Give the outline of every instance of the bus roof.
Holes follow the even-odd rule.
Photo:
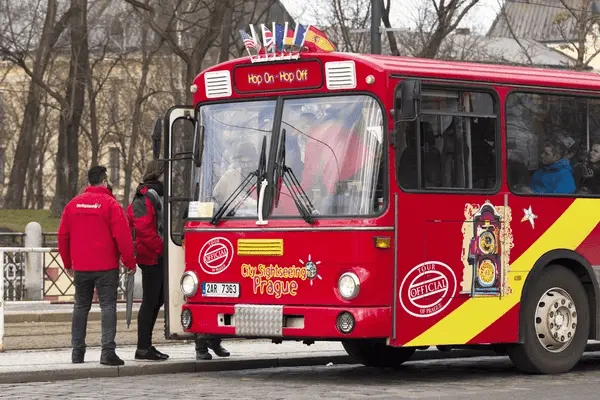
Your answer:
[[[591,72],[582,72],[571,70],[541,68],[457,61],[449,61],[409,57],[335,52],[327,53],[313,53],[308,52],[300,54],[299,60],[316,58],[324,62],[352,60],[357,64],[357,70],[361,66],[385,73],[391,76],[404,77],[415,77],[446,80],[463,81],[470,81],[477,84],[496,84],[516,86],[541,87],[559,87],[568,89],[589,90],[600,90],[600,74]],[[242,57],[215,65],[201,72],[196,78],[194,83],[200,83],[203,75],[208,72],[223,70],[231,70],[238,65],[251,65],[250,57]],[[270,61],[263,61],[254,65],[269,65]]]

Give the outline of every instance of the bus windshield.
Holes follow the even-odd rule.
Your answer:
[[[362,95],[286,99],[283,103],[281,121],[276,138],[272,134],[276,108],[276,100],[243,101],[232,103],[202,105],[199,110],[199,122],[204,128],[202,158],[202,166],[193,173],[198,202],[211,205],[212,211],[203,211],[201,217],[210,218],[244,183],[249,176],[258,169],[262,143],[266,142],[266,158],[271,166],[275,163],[274,182],[268,182],[275,195],[271,216],[297,217],[301,215],[292,195],[294,191],[305,194],[317,216],[372,215],[381,211],[384,201],[383,168],[384,130],[382,109],[374,98]],[[223,214],[223,218],[257,217],[258,194],[256,177],[252,177],[252,181],[235,199]],[[290,182],[297,182],[296,188],[290,188]],[[276,148],[276,156],[269,153]],[[278,145],[270,147],[273,140]]]
[[[285,99],[282,113],[281,138],[285,138],[285,164],[297,179],[303,192],[309,199],[317,214],[322,216],[365,215],[377,214],[383,206],[383,146],[384,134],[382,109],[374,98],[364,95]],[[290,181],[284,177],[282,186],[275,200],[272,216],[298,216],[299,213],[290,192],[294,190],[284,183]]]

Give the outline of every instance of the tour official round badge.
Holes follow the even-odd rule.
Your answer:
[[[205,273],[213,275],[219,274],[227,269],[231,263],[234,251],[232,243],[227,239],[223,237],[216,237],[206,242],[202,247],[199,253],[198,260],[200,266]]]
[[[399,299],[402,307],[410,315],[421,318],[431,317],[441,312],[449,305],[457,290],[457,279],[452,269],[447,265],[438,261],[429,261],[418,265],[409,271],[402,281],[399,293]]]

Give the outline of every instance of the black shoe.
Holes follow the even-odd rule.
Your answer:
[[[85,350],[83,350],[73,349],[72,354],[72,363],[76,364],[80,363],[84,363]]]
[[[214,352],[217,356],[222,357],[229,357],[230,355],[230,354],[223,346],[219,345],[218,347],[212,346],[210,347]]]
[[[112,352],[110,353],[104,354],[101,356],[100,363],[103,365],[113,366],[117,366],[124,365],[124,361],[117,356],[116,353]]]
[[[135,359],[137,360],[154,361],[162,361],[166,359],[162,357],[156,352],[151,348],[152,349],[146,350],[136,349],[135,355]]]
[[[207,351],[209,350],[205,350],[201,351],[196,351],[196,360],[200,361],[201,360],[210,360],[212,359],[212,355]]]
[[[152,350],[162,358],[164,359],[168,359],[169,357],[170,356],[166,354],[159,351],[153,346],[152,345],[151,350]]]

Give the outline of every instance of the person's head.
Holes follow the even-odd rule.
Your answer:
[[[564,145],[560,142],[556,141],[546,141],[540,155],[540,160],[542,164],[546,165],[550,165],[565,157],[566,153],[566,149]]]
[[[144,182],[162,182],[164,177],[164,162],[157,160],[152,160],[147,164],[142,180]]]
[[[107,168],[103,166],[94,166],[88,170],[88,179],[89,185],[94,186],[98,186],[111,187],[108,181]]]
[[[593,164],[600,163],[600,141],[596,141],[591,144],[590,149],[588,156],[589,162]]]
[[[255,147],[253,143],[249,142],[243,142],[238,144],[233,154],[232,163],[241,171],[244,176],[258,167],[258,154]]]

